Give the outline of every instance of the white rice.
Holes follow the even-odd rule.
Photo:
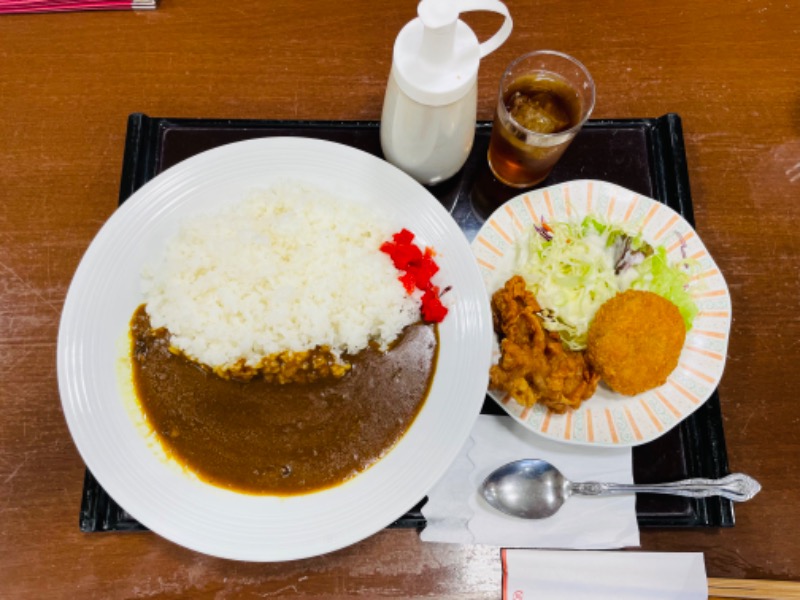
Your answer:
[[[263,357],[285,351],[297,352],[325,345],[337,354],[359,352],[373,340],[384,348],[397,337],[404,327],[419,319],[419,300],[407,294],[389,257],[378,249],[399,227],[390,224],[366,206],[332,197],[321,191],[290,183],[254,193],[240,204],[216,214],[194,217],[168,243],[162,257],[143,272],[143,292],[152,327],[166,327],[172,335],[170,343],[189,357],[213,368],[229,368],[243,358],[247,366],[256,366]]]

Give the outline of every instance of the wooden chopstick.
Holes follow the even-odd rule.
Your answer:
[[[755,580],[715,578],[708,578],[708,588],[709,600],[723,600],[732,598],[758,600],[800,600],[800,582],[767,580]]]

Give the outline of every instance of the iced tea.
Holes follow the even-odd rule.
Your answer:
[[[528,187],[541,182],[549,173],[591,112],[594,102],[594,87],[591,78],[580,63],[560,53],[542,51],[523,57],[511,65],[504,75],[491,135],[488,159],[494,175],[505,184],[516,187]],[[524,65],[531,60],[542,68],[530,69]]]

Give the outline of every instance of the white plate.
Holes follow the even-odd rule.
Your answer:
[[[654,200],[604,181],[578,180],[533,191],[511,199],[495,211],[485,223],[471,244],[490,295],[504,284],[512,274],[513,249],[517,239],[537,221],[543,219],[550,222],[578,220],[589,214],[639,230],[646,241],[655,246],[666,246],[670,259],[679,260],[683,254],[698,261],[699,269],[689,288],[700,310],[692,328],[688,333],[677,367],[663,386],[635,396],[623,396],[612,391],[601,383],[594,396],[573,411],[558,415],[539,404],[528,410],[504,394],[490,390],[489,394],[512,416],[529,429],[546,437],[570,444],[612,446],[636,446],[658,438],[695,411],[713,394],[724,371],[731,320],[731,301],[724,278],[694,229],[674,210]]]
[[[467,438],[485,396],[491,352],[491,316],[486,291],[465,236],[437,200],[413,179],[376,157],[340,144],[305,138],[268,138],[227,145],[188,159],[152,180],[120,207],[97,234],[78,267],[64,304],[58,340],[58,376],[63,408],[71,434],[87,466],[111,497],[147,528],[183,546],[214,556],[251,561],[281,561],[318,555],[355,543],[387,526],[422,499],[447,468]],[[353,480],[329,490],[297,497],[248,496],[216,488],[182,472],[158,455],[129,414],[118,375],[120,340],[125,338],[130,318],[142,299],[139,287],[139,271],[185,219],[199,211],[212,210],[241,201],[252,188],[263,188],[287,179],[307,183],[342,198],[371,205],[416,234],[418,243],[436,247],[440,282],[453,287],[446,297],[450,312],[440,329],[440,347],[437,369],[428,398],[407,434],[383,459]]]

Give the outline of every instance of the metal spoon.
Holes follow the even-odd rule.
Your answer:
[[[732,474],[720,479],[691,479],[670,483],[638,485],[594,482],[574,483],[565,478],[553,465],[541,459],[523,459],[506,464],[492,472],[482,483],[480,491],[489,504],[500,511],[513,516],[529,519],[540,519],[549,517],[556,513],[571,494],[600,495],[634,492],[667,494],[698,498],[718,495],[736,501],[748,501],[762,489],[758,482],[744,474]]]

